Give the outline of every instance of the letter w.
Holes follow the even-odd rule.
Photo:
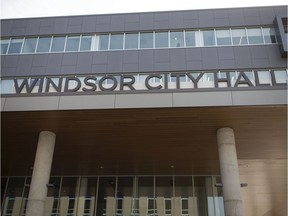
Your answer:
[[[16,93],[19,94],[21,93],[24,87],[25,86],[27,93],[31,93],[37,82],[38,82],[39,78],[35,78],[32,82],[31,81],[29,86],[29,83],[28,78],[24,78],[21,84],[20,85],[19,87],[18,79],[14,79],[14,82]]]

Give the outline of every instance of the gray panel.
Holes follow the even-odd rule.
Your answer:
[[[153,71],[154,67],[154,51],[152,50],[141,50],[143,51],[139,52],[139,71],[145,72],[146,71]]]
[[[197,106],[231,106],[232,104],[231,92],[227,91],[223,92],[197,92],[177,93],[173,93],[173,107],[178,107]]]
[[[60,99],[59,104],[59,108],[60,110],[79,109],[97,109],[114,108],[115,96],[116,95],[82,95],[80,96],[61,96]]]
[[[43,18],[41,19],[40,20],[40,27],[49,26],[54,26],[55,19],[53,18]]]
[[[19,55],[7,55],[3,60],[3,62],[1,62],[1,66],[4,67],[16,67],[18,65],[19,57],[20,59]]]
[[[93,72],[98,73],[103,73],[107,72],[107,64],[98,64],[96,65],[92,65],[92,72],[95,73]]]
[[[153,94],[125,94],[127,95],[122,94],[118,94],[116,95],[115,108],[137,108],[158,107],[172,107],[172,93],[163,93],[155,94],[157,93]]]
[[[184,18],[183,27],[186,28],[198,28],[199,26],[199,14],[198,16],[199,12],[197,11],[187,11],[183,12],[183,20]]]
[[[123,55],[123,51],[118,51],[116,52],[109,52],[108,55],[108,61],[107,68],[108,72],[113,72],[111,73],[118,72],[122,72],[122,67],[123,61],[122,57]]]
[[[250,49],[247,45],[247,47],[234,47],[234,53],[236,61],[236,68],[251,68],[252,66],[252,62],[251,58],[252,58],[250,51]]]
[[[202,61],[202,48],[186,48],[186,60],[189,61]]]
[[[48,58],[49,54],[41,54],[37,55],[33,55],[33,62],[32,66],[47,66],[48,60]]]
[[[33,56],[29,55],[21,55],[20,54],[19,59],[16,75],[18,76],[29,75],[31,74],[31,69],[33,60]]]
[[[186,70],[186,50],[184,49],[180,49],[180,48],[178,49],[171,49],[170,52],[170,69],[173,70]]]
[[[154,20],[153,15],[152,13],[148,13],[146,14],[140,14],[140,29],[147,30],[145,29],[149,30],[153,29],[154,25]]]
[[[123,72],[138,72],[139,70],[139,66],[137,62],[137,64],[133,63],[135,64],[131,63],[124,63],[123,66]]]
[[[108,23],[102,23],[104,24],[99,23],[101,24],[96,24],[96,32],[99,33],[103,33],[110,32],[110,23],[106,24]]]
[[[93,64],[107,64],[108,62],[108,52],[94,52],[93,55]]]
[[[63,66],[67,66],[76,65],[78,53],[66,53],[63,55],[62,64]]]
[[[173,12],[169,13],[169,28],[172,29],[180,28],[184,28],[184,17],[182,12]]]
[[[78,56],[76,68],[76,73],[79,74],[84,74],[91,73],[92,71],[92,60],[93,54],[89,52],[87,53],[79,53]]]
[[[124,30],[127,31],[134,31],[140,29],[140,23],[138,22],[133,22],[135,23],[132,22],[130,23],[125,23],[125,25]]]
[[[75,74],[76,72],[76,66],[62,66],[61,69],[61,74]]]
[[[27,21],[29,20],[25,19],[14,19],[12,25],[14,28],[26,28],[27,26]]]
[[[15,76],[16,74],[17,68],[15,67],[1,67],[1,76],[4,77],[8,77]]]
[[[269,64],[270,66],[268,59],[252,59],[252,62],[253,68],[269,68]]]
[[[160,12],[158,13],[154,13],[154,21],[168,21],[169,17],[169,13],[167,12]]]
[[[111,16],[107,15],[101,15],[97,16],[97,24],[110,24]]]
[[[154,71],[169,71],[170,69],[170,63],[168,62],[154,62]]]
[[[187,66],[187,70],[202,70],[203,68],[203,66],[202,61],[188,61],[186,62]]]
[[[213,11],[209,10],[202,10],[204,11],[199,11],[199,26],[203,27],[201,28],[210,27],[214,27],[214,16]]]
[[[226,60],[219,60],[219,68],[222,69],[235,69],[236,65],[235,67],[235,60],[233,59],[228,59]]]
[[[25,35],[25,32],[26,28],[12,28],[11,33],[11,35],[16,36],[21,36]]]
[[[261,91],[233,91],[232,93],[233,101],[233,105],[260,105],[287,104],[287,91],[285,90],[263,90]]]
[[[47,74],[60,74],[61,72],[61,68],[63,55],[62,53],[56,54],[50,54],[49,53],[48,60],[46,71]]]
[[[40,20],[38,19],[32,19],[28,21],[27,26],[25,33],[27,35],[38,35],[39,33],[40,24]]]
[[[165,49],[161,50],[155,50],[154,52],[155,60],[153,61],[158,62],[169,62],[170,60],[170,50],[168,49]]]
[[[269,45],[269,47],[267,47],[269,61],[270,63],[270,67],[274,68],[281,67],[287,67],[287,58],[281,58],[280,50],[279,49],[278,45]]]
[[[1,29],[1,36],[3,37],[12,35],[11,34],[13,20],[2,20],[1,23],[0,27]]]
[[[6,111],[19,111],[38,110],[56,110],[58,109],[58,105],[59,97],[55,96],[50,96],[48,97],[14,97],[6,98],[6,102],[3,110]]]
[[[267,24],[265,25],[269,24],[272,24],[274,19],[276,15],[273,9],[273,7],[265,7],[263,8],[259,8],[260,18],[260,22],[261,20],[260,24],[264,25]]]
[[[244,15],[243,13],[243,9],[231,9],[228,11],[229,17],[229,21],[231,26],[241,26],[245,25]]]
[[[203,63],[204,69],[217,69],[219,68],[218,53],[217,48],[211,47],[209,48],[204,48],[202,49],[202,53]]]
[[[164,29],[168,29],[169,27],[169,21],[168,20],[166,21],[154,21],[154,29],[158,29],[159,30]]]
[[[125,21],[124,30],[127,31],[131,31],[137,29],[138,31],[140,24],[140,15],[138,14],[126,14],[125,17]]]
[[[83,23],[81,32],[94,32],[96,31],[96,27],[97,17],[95,16],[84,16],[83,19]]]
[[[63,17],[59,18],[55,18],[55,23],[53,32],[55,33],[53,34],[66,34],[68,23],[68,18],[66,17]]]
[[[78,16],[74,17],[69,17],[68,22],[68,26],[71,26],[76,25],[77,26],[82,25],[83,19],[82,21],[83,17],[81,16]]]
[[[280,16],[287,17],[287,8],[288,10],[287,6],[275,6],[274,9],[276,15]]]
[[[32,67],[30,72],[29,75],[32,76],[38,76],[45,75],[46,73],[46,67],[42,66],[43,67]]]
[[[123,62],[126,63],[137,63],[138,65],[139,59],[139,51],[124,51],[123,54]]]
[[[259,45],[261,46],[249,46],[250,48],[251,55],[253,59],[266,59],[268,62],[267,46],[262,45],[264,46]]]
[[[111,24],[110,31],[123,31],[124,29],[125,18],[124,15],[115,15],[111,16]]]
[[[67,33],[69,34],[73,33],[78,34],[80,33],[82,29],[82,25],[70,25],[72,26],[68,25],[67,29]]]
[[[192,28],[198,28],[199,26],[199,20],[184,20],[183,27],[183,28],[187,29]]]
[[[230,59],[234,59],[235,58],[234,55],[234,51],[233,47],[219,47],[217,48],[218,52],[218,55],[219,59],[224,60]]]
[[[215,27],[224,27],[229,26],[229,19],[215,19],[214,21]]]
[[[260,23],[260,16],[259,9],[257,8],[247,8],[243,10],[244,14],[245,24],[248,25],[259,25]]]
[[[227,18],[225,19],[229,18],[228,10],[226,9],[217,9],[213,11],[214,17],[214,19],[220,19]]]
[[[52,26],[43,26],[45,27],[40,27],[39,30],[39,34],[42,35],[49,34],[53,34],[54,27]]]

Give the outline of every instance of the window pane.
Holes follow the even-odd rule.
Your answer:
[[[207,31],[203,31],[203,36],[204,46],[211,46],[215,45],[215,37],[214,30],[209,30]]]
[[[51,50],[51,52],[63,52],[64,50],[65,43],[66,37],[62,36],[63,37],[53,37],[52,45]]]
[[[24,39],[12,39],[10,43],[10,44],[9,48],[8,53],[20,53],[21,51],[23,40]]]
[[[278,70],[280,71],[274,71],[275,77],[277,83],[287,83],[287,75],[286,71],[282,70]]]
[[[92,37],[94,36],[88,35],[84,36],[82,36],[81,41],[80,50],[83,51],[90,51],[91,49],[92,41]]]
[[[125,34],[125,49],[137,49],[138,47],[138,34],[136,33],[137,34],[131,33],[127,34]]]
[[[34,53],[36,48],[37,38],[26,38],[24,44],[23,51],[21,52],[26,53]]]
[[[276,43],[276,37],[275,32],[273,28],[263,28],[263,31],[265,43],[271,44],[272,43]]]
[[[98,50],[108,50],[109,36],[110,35],[99,35],[95,36],[97,37]]]
[[[153,34],[152,32],[150,33],[140,33],[140,48],[153,48]]]
[[[262,32],[261,34],[261,29],[259,28],[254,28],[252,29],[247,29],[248,38],[249,44],[259,44],[264,43],[263,41]]]
[[[231,45],[231,43],[230,30],[218,30],[216,31],[217,37],[217,45]]]
[[[9,43],[9,40],[1,40],[1,54],[6,54],[7,52],[8,47]]]
[[[170,32],[170,47],[184,47],[184,32],[182,31],[180,32]]]
[[[67,38],[66,47],[65,51],[78,51],[79,49],[80,36],[71,36]]]
[[[158,48],[164,47],[168,47],[168,32],[156,32],[155,35],[155,47]]]
[[[110,40],[110,48],[111,50],[116,49],[123,49],[123,38],[124,34],[112,34]]]
[[[245,29],[232,29],[232,37],[233,45],[237,45],[248,44],[247,39],[246,33]]]
[[[37,54],[39,52],[49,52],[51,40],[51,37],[47,38],[39,38],[38,42],[37,51],[36,49]]]
[[[188,47],[192,47],[196,46],[196,32],[198,31],[186,31],[185,34],[185,38],[186,46]]]

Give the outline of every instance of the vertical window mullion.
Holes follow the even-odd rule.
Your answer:
[[[123,33],[123,41],[122,45],[123,43],[122,50],[125,50],[125,43],[126,33]]]
[[[266,44],[265,38],[264,35],[263,29],[264,28],[260,27],[262,36],[263,43]],[[269,35],[270,37],[270,34]]]
[[[233,43],[232,35],[232,31],[230,27],[229,30],[230,36],[231,46],[235,45]]]
[[[20,53],[18,54],[21,54],[23,50],[25,38],[25,36],[22,41],[21,50],[20,48]]]
[[[83,35],[81,34],[79,37],[79,43],[78,52],[80,52],[80,48],[82,43],[82,39]]]
[[[66,48],[68,35],[65,36],[64,48],[63,52],[66,52]]]
[[[51,53],[53,41],[54,40],[54,36],[51,37],[50,47],[48,52]]]
[[[216,29],[213,29],[214,35],[213,33],[214,37],[214,40],[215,46],[218,46],[217,39],[217,34],[216,36],[217,32],[216,34]]]
[[[155,42],[156,38],[155,34],[156,34],[154,30],[152,36],[153,37],[152,40],[153,44],[152,45],[152,49],[156,49],[155,48],[156,40]]]
[[[140,32],[138,32],[138,45],[137,49],[140,49]]]
[[[37,51],[39,41],[39,37],[37,37],[36,46],[35,44],[35,49],[34,53],[38,52]]]
[[[184,41],[183,42],[183,47],[186,47],[186,30],[183,30]]]
[[[171,42],[170,44],[171,37],[170,39],[171,35],[171,31],[168,31],[168,48],[171,48]]]
[[[111,37],[111,33],[109,33],[108,40],[108,46],[107,50],[110,50]]]
[[[247,43],[247,45],[250,45],[250,43],[248,35],[248,31],[246,27],[245,26],[245,31]]]
[[[9,50],[12,38],[10,38],[8,44],[7,49],[5,54],[8,54],[8,50]]]

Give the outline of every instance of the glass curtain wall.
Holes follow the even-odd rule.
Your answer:
[[[47,196],[45,204],[45,216],[149,216],[169,216],[173,215],[190,216],[224,216],[224,210],[222,192],[222,188],[214,185],[221,183],[220,177],[210,176],[112,176],[108,177],[51,177],[49,182]],[[31,179],[31,177],[3,177],[1,180],[1,204],[3,216],[25,216],[25,214]]]

